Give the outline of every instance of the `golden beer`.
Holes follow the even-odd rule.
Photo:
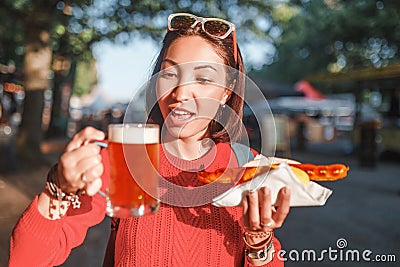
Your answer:
[[[107,215],[115,217],[119,217],[140,216],[158,211],[159,203],[157,199],[159,146],[158,142],[159,138],[159,129],[157,125],[135,124],[117,124],[115,125],[109,125],[109,139],[108,146],[110,162],[110,186],[108,192]]]

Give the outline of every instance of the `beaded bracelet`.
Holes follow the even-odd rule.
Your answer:
[[[269,232],[244,232],[245,236],[248,236],[252,238],[262,238],[269,237],[271,235],[272,231],[267,231]]]
[[[246,231],[244,234],[243,238],[244,242],[246,245],[245,252],[248,258],[255,259],[259,259],[257,260],[263,261],[267,260],[268,256],[268,252],[270,251],[273,246],[273,235],[274,237],[273,231],[269,231],[271,232],[264,232],[267,237],[267,233],[270,233],[267,239],[255,245],[250,245],[247,241],[246,236]],[[250,236],[248,233],[247,235]]]
[[[71,203],[74,209],[80,208],[81,202],[79,199],[79,189],[75,194],[71,193],[66,193],[62,191],[59,185],[59,182],[58,177],[56,174],[58,167],[58,163],[54,164],[48,173],[47,178],[46,187],[48,191],[54,199],[58,200],[59,202],[64,201],[68,201],[68,207]]]
[[[273,233],[272,231],[268,238],[257,244],[253,245],[249,244],[246,238],[246,233],[244,233],[243,240],[247,247],[252,249],[255,250],[262,248],[268,244],[269,243],[270,243],[273,238]]]

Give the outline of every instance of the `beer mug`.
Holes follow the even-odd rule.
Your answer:
[[[157,198],[159,153],[159,126],[155,124],[134,124],[131,123],[127,124],[110,124],[108,127],[108,149],[110,161],[110,183],[107,195],[107,205],[106,212],[108,216],[117,217],[141,216],[156,212],[159,208],[160,203]]]

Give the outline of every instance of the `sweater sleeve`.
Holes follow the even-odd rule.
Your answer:
[[[82,203],[80,209],[69,208],[66,215],[60,219],[54,220],[50,220],[42,216],[38,209],[38,196],[36,196],[28,207],[21,216],[13,230],[10,240],[10,245],[9,266],[54,266],[62,264],[68,257],[72,249],[78,246],[84,241],[88,228],[99,223],[104,219],[106,204],[105,198],[97,194],[92,197],[88,196],[79,197]],[[103,189],[108,187],[108,179],[109,175],[108,164],[108,158],[103,158],[103,162],[105,166],[102,178],[103,182]]]
[[[78,212],[71,208],[63,218],[56,220],[50,220],[42,216],[38,210],[37,202],[39,197],[35,198],[20,218],[13,231],[10,241],[10,249],[9,266],[52,266],[59,265],[65,261],[73,248],[79,245],[84,241],[86,234],[88,228],[101,222],[104,217],[105,203],[104,199],[99,196],[92,197],[82,197],[82,205]]]
[[[266,264],[261,266],[268,267],[282,267],[284,266],[284,262],[278,257],[277,258],[278,253],[281,249],[281,245],[279,241],[275,236],[273,241],[274,243],[274,248],[275,252],[272,261],[271,261]],[[244,266],[247,267],[252,267],[255,266],[251,264],[248,260],[246,254],[245,257],[246,257]]]

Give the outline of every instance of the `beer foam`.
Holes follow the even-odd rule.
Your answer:
[[[109,125],[108,130],[108,141],[113,142],[127,144],[150,144],[159,143],[159,128],[157,125],[135,124],[118,124],[116,125]]]

